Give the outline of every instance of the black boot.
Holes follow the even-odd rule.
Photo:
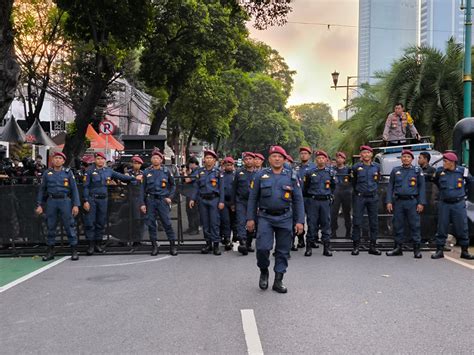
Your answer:
[[[467,246],[463,246],[461,247],[461,251],[460,258],[461,258],[469,260],[474,260],[474,255],[470,254]]]
[[[381,251],[376,248],[376,242],[371,241],[369,246],[369,250],[368,253],[372,255],[381,255]]]
[[[158,244],[156,240],[152,240],[151,242],[152,246],[151,256],[155,256],[158,255],[159,251],[159,249]]]
[[[265,290],[268,288],[269,272],[268,268],[262,269],[264,268],[260,269],[261,273],[260,272],[259,285],[260,289]]]
[[[89,256],[94,254],[95,246],[95,240],[91,240],[90,239],[89,244],[87,251],[87,255],[89,255]]]
[[[103,249],[101,245],[102,241],[100,240],[96,240],[95,243],[95,251],[97,251],[99,253],[103,253],[105,252],[104,247]]]
[[[232,250],[233,245],[232,244],[230,240],[230,237],[224,237],[224,246],[226,251],[228,251]]]
[[[54,246],[48,246],[47,249],[47,253],[42,258],[43,261],[49,261],[54,259]]]
[[[359,255],[359,251],[360,243],[359,241],[353,241],[353,249],[351,253],[351,255],[355,256]]]
[[[395,242],[395,246],[393,250],[386,252],[386,255],[389,256],[399,256],[403,255],[402,246],[402,244],[396,243]]]
[[[221,252],[219,248],[219,242],[214,242],[213,245],[213,254],[217,256],[221,255]]]
[[[248,251],[246,246],[246,242],[244,240],[240,240],[239,242],[238,251],[240,253],[243,255],[248,255]]]
[[[246,245],[247,251],[249,252],[253,252],[255,251],[253,247],[252,248],[252,243],[253,237],[251,236],[247,236]]]
[[[324,249],[323,250],[323,255],[329,257],[333,256],[333,254],[330,248],[330,243],[329,241],[325,241],[323,245]]]
[[[435,253],[431,255],[431,259],[437,259],[444,258],[444,254],[443,249],[445,248],[441,247],[437,247],[437,249]]]
[[[76,261],[80,259],[79,258],[77,250],[75,245],[73,246],[71,246],[71,259],[72,261]]]
[[[307,240],[307,245],[308,245],[312,248],[319,248],[319,244],[317,242],[313,241],[309,242]]]
[[[205,246],[201,249],[201,253],[203,254],[207,254],[212,251],[212,243],[210,241],[206,241],[206,246]]]
[[[275,278],[274,283],[272,289],[277,292],[280,293],[287,293],[287,289],[283,284],[282,282],[283,278],[283,273],[275,273]]]
[[[173,239],[171,242],[170,240],[170,249],[169,254],[173,256],[179,255],[178,254],[177,247],[176,248],[176,243]]]
[[[297,236],[298,238],[298,242],[297,247],[299,248],[303,248],[305,247],[304,234],[305,233],[301,234]]]
[[[420,243],[414,243],[414,258],[415,258],[419,259],[422,258],[421,247]]]
[[[305,256],[309,257],[312,256],[312,250],[311,243],[307,242],[306,245],[306,249],[304,255]]]

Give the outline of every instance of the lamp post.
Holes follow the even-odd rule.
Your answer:
[[[347,76],[346,83],[346,85],[338,85],[337,86],[340,73],[336,71],[335,71],[331,74],[333,82],[334,85],[330,87],[336,90],[339,88],[346,88],[346,96],[345,103],[346,101],[345,111],[346,121],[348,118],[349,98],[349,89],[359,88],[361,86],[359,85],[350,85],[350,80],[352,79],[359,78],[359,76]],[[370,76],[368,77],[370,78],[374,78],[376,77]]]
[[[465,29],[464,72],[463,76],[464,96],[464,112],[463,116],[464,118],[472,116],[471,109],[472,77],[471,74],[471,50],[472,40],[471,36],[472,24],[472,0],[466,0],[465,13]],[[469,145],[468,141],[464,141],[462,146],[463,148],[463,161],[467,167],[469,165]]]

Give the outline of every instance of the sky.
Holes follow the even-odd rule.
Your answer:
[[[345,106],[346,89],[331,89],[332,82],[331,73],[337,70],[340,74],[338,85],[346,85],[347,76],[357,76],[358,0],[294,0],[293,10],[288,17],[288,23],[281,27],[272,27],[262,31],[249,27],[251,37],[266,43],[279,52],[285,59],[291,69],[297,71],[294,80],[293,90],[288,102],[289,105],[316,102],[323,102],[329,104],[332,110],[333,117],[337,119],[337,111]],[[297,24],[293,22],[311,22],[321,23],[325,25]],[[350,27],[332,26],[328,29],[327,24],[349,25]]]

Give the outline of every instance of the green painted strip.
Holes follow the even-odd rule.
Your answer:
[[[33,257],[26,257],[4,258],[0,258],[0,287],[1,287],[13,281],[38,269],[47,265],[53,261],[47,262],[43,262],[39,256],[35,256]]]

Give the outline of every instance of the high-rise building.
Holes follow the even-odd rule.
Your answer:
[[[420,34],[419,41],[420,45],[434,47],[442,51],[446,49],[446,42],[453,36],[457,42],[464,43],[464,12],[461,8],[461,0],[420,0],[420,13],[419,24]]]
[[[399,58],[406,47],[417,44],[418,40],[418,0],[359,0],[359,37],[358,60],[358,82],[362,83],[366,82],[373,83],[373,79],[369,78],[379,71],[388,70],[393,61]]]

